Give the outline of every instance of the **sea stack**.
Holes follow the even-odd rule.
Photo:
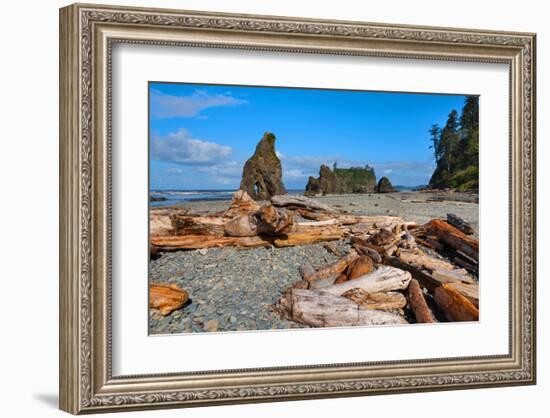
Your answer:
[[[246,161],[244,166],[240,189],[246,192],[255,200],[267,200],[276,195],[286,194],[285,188],[282,182],[282,167],[281,162],[275,151],[275,142],[276,138],[274,134],[266,132],[263,137],[257,145],[254,155]]]
[[[379,181],[376,190],[379,193],[386,193],[395,192],[395,190],[393,186],[388,178],[384,176]]]
[[[318,178],[309,177],[305,193],[307,196],[311,196],[331,194],[366,193],[374,191],[376,186],[376,178],[373,167],[368,166],[362,167],[338,168],[335,162],[332,171],[327,165],[321,165]]]

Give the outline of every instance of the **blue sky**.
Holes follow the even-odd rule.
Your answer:
[[[434,122],[443,127],[452,108],[461,111],[465,96],[332,90],[232,86],[162,83],[150,82],[149,86],[150,126],[150,189],[235,189],[239,187],[243,164],[253,153],[256,145],[266,131],[276,134],[276,148],[283,166],[283,181],[287,189],[304,189],[310,175],[317,176],[321,164],[332,165],[336,160],[339,167],[362,166],[368,164],[374,167],[377,178],[385,175],[396,185],[414,186],[428,183],[435,166],[428,130]]]

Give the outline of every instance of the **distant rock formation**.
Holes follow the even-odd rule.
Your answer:
[[[246,192],[255,200],[267,200],[276,195],[285,194],[286,190],[282,182],[282,168],[280,159],[277,156],[275,150],[275,141],[276,137],[272,133],[266,132],[263,137],[257,145],[254,155],[246,161],[244,166],[240,189]]]
[[[389,179],[385,176],[383,176],[379,181],[376,190],[379,193],[386,193],[395,192],[395,190],[392,185]]]
[[[364,167],[338,168],[335,163],[332,171],[327,165],[321,165],[318,178],[309,177],[306,189],[305,194],[309,196],[332,194],[365,193],[374,191],[376,186],[376,177],[373,168],[368,166]]]

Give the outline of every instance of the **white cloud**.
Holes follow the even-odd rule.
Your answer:
[[[387,169],[383,170],[384,174],[391,174],[393,171],[393,169]]]
[[[189,117],[195,117],[206,118],[200,114],[201,111],[208,108],[222,106],[231,106],[240,105],[248,103],[246,100],[238,99],[230,95],[229,93],[213,95],[201,90],[197,90],[192,94],[188,96],[175,96],[167,94],[152,88],[150,96],[150,107],[152,116],[158,118]]]
[[[183,174],[183,170],[181,168],[175,167],[170,167],[166,169],[165,172],[169,174]]]
[[[186,129],[181,129],[176,132],[170,133],[165,136],[156,136],[152,139],[151,148],[151,158],[154,160],[185,165],[191,165],[206,166],[218,164],[229,156],[233,151],[231,147],[208,141],[193,138]]]

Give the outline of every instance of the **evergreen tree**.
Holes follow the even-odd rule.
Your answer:
[[[465,100],[460,116],[456,110],[451,110],[444,128],[440,129],[437,125],[433,125],[429,131],[431,143],[430,148],[434,149],[434,154],[437,166],[430,180],[430,186],[438,188],[450,187],[468,190],[478,188],[479,122],[479,96],[468,96]]]
[[[441,147],[440,143],[441,133],[441,129],[438,124],[433,124],[430,130],[429,129],[430,136],[431,142],[432,140],[432,145],[430,145],[430,148],[434,150],[434,154],[436,162],[438,165],[441,158]]]

